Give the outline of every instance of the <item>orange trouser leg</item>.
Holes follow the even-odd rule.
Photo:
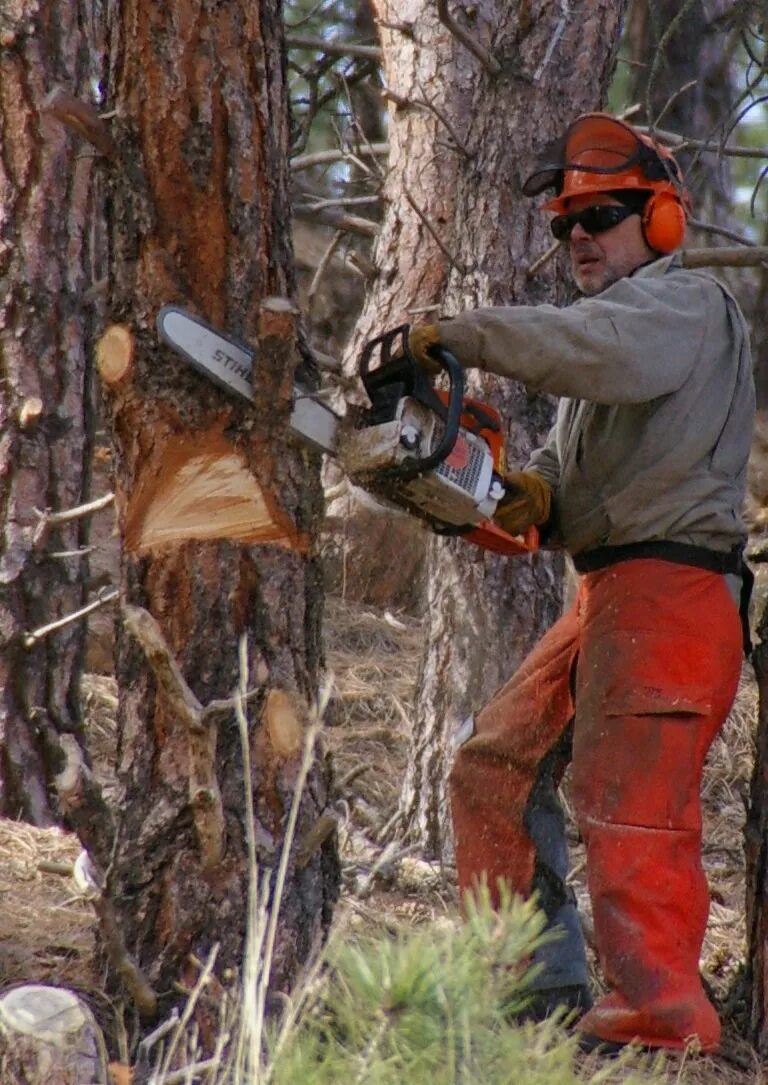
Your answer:
[[[524,825],[525,808],[541,761],[565,730],[574,711],[568,680],[577,648],[578,622],[575,609],[568,612],[549,630],[513,677],[476,717],[474,735],[458,749],[450,777],[450,790],[459,886],[462,895],[485,878],[494,899],[498,904],[498,881],[503,878],[514,892],[526,895],[530,892],[534,868],[534,845]]]
[[[601,966],[610,991],[580,1022],[580,1029],[605,1039],[679,1048],[695,1035],[704,1049],[713,1049],[719,1041],[720,1023],[701,986],[699,956],[708,914],[708,890],[701,864],[700,784],[705,754],[727,715],[735,693],[741,662],[741,632],[736,608],[720,575],[644,558],[585,576],[581,593],[583,626],[577,672],[573,794],[578,821],[587,846],[587,875]]]

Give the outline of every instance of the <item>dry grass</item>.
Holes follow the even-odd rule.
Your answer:
[[[412,616],[392,615],[329,598],[326,625],[328,666],[336,681],[326,722],[325,738],[332,751],[349,812],[342,830],[342,854],[346,888],[339,918],[354,927],[390,929],[398,923],[456,922],[456,895],[450,877],[408,849],[374,844],[396,809],[405,770],[413,696],[422,641],[422,624]],[[80,847],[69,834],[0,821],[0,891],[2,902],[0,965],[2,986],[21,981],[52,982],[96,994],[99,979],[94,973],[92,911],[68,876],[40,871],[41,861],[71,865]],[[712,892],[712,911],[703,957],[703,968],[718,1000],[723,1000],[744,957],[744,867],[742,835],[752,762],[757,697],[751,668],[745,669],[737,701],[726,728],[711,750],[704,781],[705,861]],[[113,785],[112,765],[116,703],[113,679],[92,675],[84,689],[89,732],[98,774],[109,791]],[[741,1067],[723,1058],[669,1059],[670,1080],[700,1085],[715,1081],[744,1085],[763,1081],[747,1047],[726,1032],[726,1040]],[[580,899],[586,903],[581,848],[574,842],[574,884]]]

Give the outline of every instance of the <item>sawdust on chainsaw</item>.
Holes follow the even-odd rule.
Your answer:
[[[415,923],[456,921],[456,893],[451,874],[395,842],[376,844],[396,810],[405,771],[415,685],[423,634],[421,621],[411,615],[392,614],[331,597],[327,606],[326,635],[327,660],[335,685],[325,727],[325,740],[333,754],[338,780],[348,781],[348,813],[341,832],[345,920],[355,926],[388,929],[404,921]],[[0,820],[0,986],[21,982],[50,982],[100,997],[100,980],[94,955],[94,922],[91,906],[79,896],[70,872],[80,846],[71,834]],[[716,740],[708,760],[703,789],[705,830],[704,857],[711,888],[712,907],[703,956],[703,970],[721,1008],[745,957],[743,829],[752,763],[757,697],[752,668],[745,668],[736,704],[722,736]],[[112,677],[88,675],[83,690],[88,731],[97,774],[109,793],[114,786],[111,761],[115,748],[116,691]],[[737,1085],[764,1081],[752,1055],[726,1021],[727,1058],[669,1059],[670,1079],[704,1085],[715,1080]],[[573,863],[572,882],[589,921],[581,845],[572,825]]]

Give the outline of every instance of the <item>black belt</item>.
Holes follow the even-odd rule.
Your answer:
[[[742,624],[745,654],[749,657],[752,650],[749,622],[749,605],[754,579],[753,574],[743,558],[743,544],[738,543],[728,552],[711,550],[703,547],[670,541],[645,541],[620,545],[599,547],[579,553],[572,558],[578,573],[593,572],[621,562],[644,558],[649,558],[696,567],[724,575],[738,575],[742,577],[742,588],[739,608]]]

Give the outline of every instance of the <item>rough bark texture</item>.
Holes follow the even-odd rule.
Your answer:
[[[81,608],[89,593],[87,557],[79,552],[88,540],[88,520],[48,523],[45,510],[57,512],[80,505],[89,488],[89,365],[85,347],[93,318],[93,300],[85,292],[100,273],[96,225],[101,219],[101,202],[94,175],[98,165],[93,147],[76,138],[41,108],[52,87],[58,83],[87,100],[98,63],[98,43],[91,34],[92,7],[86,0],[61,6],[26,0],[0,1],[0,417],[0,814],[47,826],[60,818],[54,777],[66,766],[59,736],[74,736],[65,746],[77,759],[83,750],[78,691],[84,644],[84,622],[74,622],[26,647],[25,635]]]
[[[163,686],[159,690],[137,639],[124,628],[118,634],[117,668],[120,695],[118,769],[124,806],[109,888],[125,945],[157,991],[168,992],[173,982],[191,977],[188,954],[202,958],[218,942],[220,968],[240,968],[247,911],[244,787],[253,790],[259,862],[268,869],[278,858],[301,752],[296,743],[279,742],[262,716],[275,690],[291,698],[301,731],[316,695],[320,661],[320,581],[312,543],[319,493],[317,464],[286,441],[292,374],[299,359],[295,310],[268,298],[291,298],[293,289],[286,182],[287,119],[280,4],[183,0],[161,5],[146,0],[111,5],[109,107],[118,110],[113,129],[117,150],[111,192],[112,323],[128,325],[136,342],[131,366],[107,391],[116,458],[116,491],[124,543],[122,586],[125,600],[153,615],[198,707],[229,695],[238,682],[238,639],[247,633],[252,681],[260,693],[250,707],[251,780],[245,780],[237,726],[231,711],[207,722],[208,734],[196,733]],[[232,400],[157,345],[154,318],[162,303],[177,301],[258,346],[253,409]],[[327,925],[338,883],[335,840],[329,840],[299,868],[291,862],[280,925],[272,988],[287,990],[301,961]],[[189,482],[202,463],[221,466],[223,459],[262,496],[275,528],[271,545],[246,545],[247,531],[233,531],[225,502],[201,525],[181,514],[169,516],[178,530],[165,543],[156,518],[168,501],[188,510],[198,492]],[[320,758],[301,802],[299,841],[322,813],[328,798],[328,770]],[[190,791],[190,773],[199,771],[209,749],[208,789]],[[216,824],[224,813],[224,854],[216,863]],[[211,805],[211,835],[204,830],[199,815],[207,800]]]
[[[756,649],[753,658],[759,693],[759,708],[755,760],[751,784],[750,802],[745,831],[746,873],[746,911],[748,944],[747,973],[750,1012],[748,1026],[751,1040],[762,1055],[768,1054],[768,914],[765,904],[768,894],[768,804],[765,799],[768,794],[768,629],[765,624],[768,614],[764,613],[757,630],[761,642]]]
[[[560,259],[530,277],[527,269],[551,244],[545,220],[521,194],[521,184],[539,147],[560,132],[564,121],[601,104],[612,70],[626,0],[585,0],[567,5],[540,0],[514,6],[487,0],[453,15],[500,63],[501,73],[493,76],[438,20],[436,4],[381,0],[377,5],[391,106],[388,207],[376,251],[378,274],[359,325],[359,341],[377,330],[424,313],[449,315],[465,307],[567,300]],[[444,780],[450,760],[450,736],[456,725],[504,681],[560,610],[561,560],[547,556],[504,561],[458,542],[435,541],[430,544],[431,572],[428,593],[428,625],[408,774],[400,811],[413,836],[433,855],[450,851]],[[521,385],[472,375],[469,389],[501,407],[506,424],[508,459],[513,466],[524,462],[531,448],[543,440],[552,419],[554,403],[546,397],[530,397]]]

